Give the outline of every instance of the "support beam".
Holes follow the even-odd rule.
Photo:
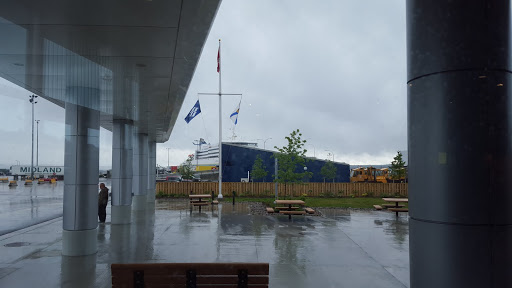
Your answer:
[[[97,250],[98,202],[99,149],[99,141],[100,115],[99,111],[66,102],[65,109],[65,153],[64,164],[65,168],[64,177],[63,213],[62,254],[68,256],[78,256],[94,254]]]
[[[512,281],[512,216],[509,209],[512,204],[512,187],[509,180],[512,166],[512,95],[510,87],[512,82],[510,1],[492,1],[470,0],[440,1],[409,0],[407,4],[408,97],[408,127],[410,239],[410,259],[411,287],[508,287]]]
[[[134,137],[133,161],[133,184],[132,188],[133,198],[133,203],[132,208],[137,211],[140,210],[145,210],[146,205],[147,201],[147,189],[148,157],[148,135],[146,134],[135,133],[133,137]]]
[[[115,119],[113,123],[112,159],[112,185],[111,189],[112,197],[111,201],[112,205],[111,212],[111,220],[112,224],[127,224],[131,222],[132,188],[133,166],[133,128],[131,120],[127,120]]]
[[[148,142],[148,167],[147,198],[147,202],[150,203],[154,203],[156,194],[156,143],[155,141],[152,141]]]

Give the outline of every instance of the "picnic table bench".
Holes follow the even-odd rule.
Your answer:
[[[143,287],[181,287],[185,288],[206,287],[252,287],[259,288],[268,287],[269,281],[269,263],[148,263],[146,264],[111,264],[112,283],[112,287],[132,287],[136,288]]]
[[[198,206],[199,208],[199,212],[201,212],[201,207],[209,205],[209,202],[208,202],[202,199],[206,198],[210,198],[213,197],[209,194],[195,194],[197,195],[191,194],[190,196],[189,194],[190,206],[191,211],[194,206]]]
[[[279,210],[279,213],[282,214],[288,215],[290,220],[292,215],[303,215],[307,213],[304,211],[297,211],[297,209],[301,207],[293,206],[291,205],[305,205],[305,202],[301,200],[276,200],[275,203],[281,205],[289,205],[287,206],[282,206],[278,208],[285,208]]]
[[[408,212],[408,208],[401,208],[405,206],[401,205],[398,204],[400,203],[406,203],[408,202],[408,198],[383,198],[381,199],[387,202],[395,202],[395,205],[388,208],[388,210],[395,212],[397,217],[399,212]]]

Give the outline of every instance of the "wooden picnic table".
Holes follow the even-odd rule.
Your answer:
[[[284,205],[288,205],[287,209],[278,211],[280,214],[284,214],[288,215],[290,220],[292,215],[303,215],[307,213],[304,211],[294,211],[299,207],[294,207],[291,205],[305,205],[305,202],[301,200],[276,200],[275,203],[277,204]]]
[[[401,208],[399,204],[400,203],[406,203],[408,202],[408,198],[382,198],[383,201],[390,202],[395,202],[395,207],[388,208],[388,210],[393,211],[395,212],[397,217],[399,212],[408,212],[408,208]]]
[[[199,212],[201,212],[201,207],[204,206],[208,205],[208,202],[201,199],[207,198],[211,198],[212,196],[209,194],[190,194],[189,197],[190,203],[191,207],[190,205],[191,211],[193,206],[199,206]]]

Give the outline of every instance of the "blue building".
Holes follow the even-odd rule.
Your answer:
[[[222,148],[222,182],[240,182],[242,178],[246,178],[249,170],[250,172],[254,163],[258,155],[259,155],[263,162],[264,167],[268,173],[264,182],[272,182],[275,169],[274,164],[273,151],[242,145],[238,145],[230,143],[223,143]],[[324,179],[320,173],[321,169],[328,161],[314,158],[308,158],[306,163],[307,171],[312,172],[313,176],[307,182],[324,182]],[[337,182],[350,182],[350,164],[334,162],[337,172],[334,181]],[[261,179],[256,180],[261,182]],[[329,179],[328,181],[333,181]]]

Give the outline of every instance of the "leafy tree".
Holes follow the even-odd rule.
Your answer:
[[[393,160],[390,167],[391,171],[391,178],[394,180],[399,180],[404,179],[405,181],[405,173],[406,175],[405,166],[405,161],[403,161],[402,156],[403,156],[401,152],[399,150],[394,158],[394,162]]]
[[[194,158],[194,154],[190,154],[185,162],[184,161],[180,167],[179,166],[179,171],[183,179],[193,179],[193,167],[192,162]]]
[[[302,133],[298,129],[291,132],[290,136],[284,138],[288,141],[288,145],[281,148],[275,146],[279,153],[275,153],[274,156],[278,161],[278,179],[274,180],[280,183],[301,183],[304,178],[309,179],[314,174],[311,172],[304,171],[306,160],[305,155],[307,151],[304,146],[307,141],[301,139]]]
[[[252,178],[256,180],[258,179],[262,179],[262,183],[263,182],[268,173],[266,170],[266,167],[265,167],[261,158],[258,154],[253,165],[252,170]]]
[[[328,179],[332,179],[334,184],[334,180],[336,176],[337,170],[337,169],[333,162],[331,161],[327,161],[323,167],[322,167],[320,172],[321,174],[324,178],[324,182],[325,182],[325,178]]]

